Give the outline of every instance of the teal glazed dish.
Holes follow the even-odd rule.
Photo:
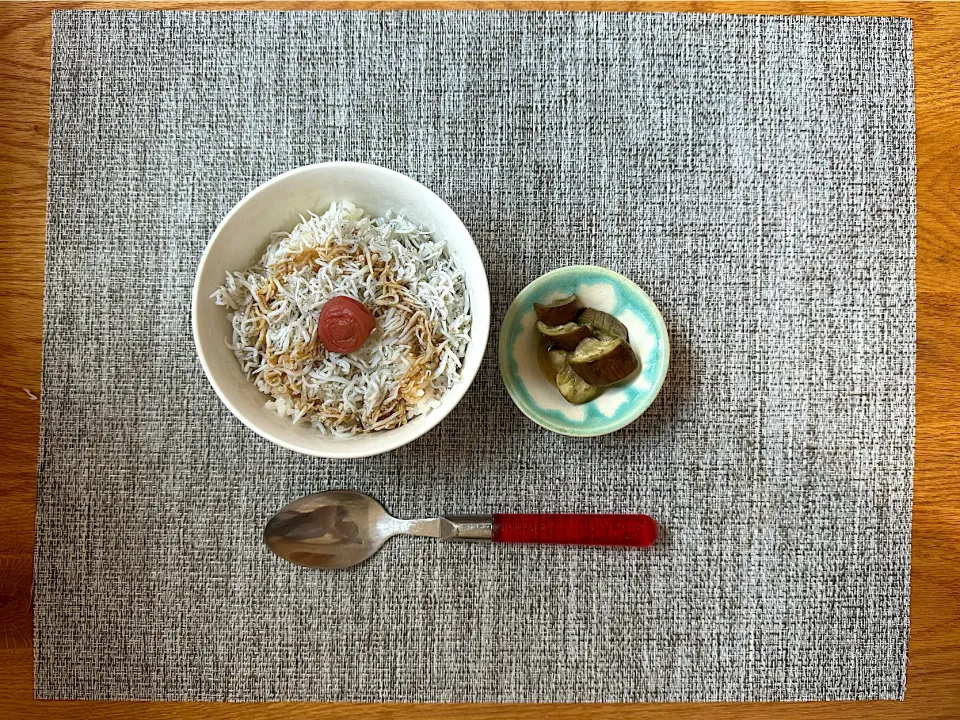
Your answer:
[[[514,403],[527,417],[548,430],[570,436],[598,436],[616,431],[636,420],[652,403],[663,385],[669,364],[670,348],[666,327],[660,312],[648,295],[632,281],[613,271],[595,266],[570,266],[554,270],[540,277],[523,289],[512,303],[501,326],[498,350],[500,373],[505,386]],[[544,304],[575,293],[582,305],[604,311],[614,316],[628,328],[630,343],[641,363],[640,371],[620,385],[607,388],[600,397],[581,405],[570,404],[543,375],[536,360],[540,338],[536,325],[534,302]]]

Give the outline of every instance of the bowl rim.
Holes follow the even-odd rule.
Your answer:
[[[351,161],[327,161],[293,168],[265,181],[244,195],[220,221],[208,240],[197,265],[191,297],[191,325],[195,351],[206,378],[223,404],[245,426],[261,437],[281,447],[304,455],[333,459],[358,459],[383,454],[414,441],[436,427],[459,403],[473,382],[483,362],[489,336],[491,312],[489,286],[484,263],[472,235],[461,219],[445,200],[417,180],[394,170],[376,164]],[[420,192],[432,197],[450,212],[458,227],[469,241],[467,251],[474,255],[479,269],[475,284],[480,298],[471,297],[471,316],[478,301],[487,307],[487,322],[479,329],[472,325],[471,333],[477,330],[477,337],[470,340],[481,347],[478,361],[471,366],[464,365],[460,380],[446,392],[439,406],[411,421],[422,420],[422,429],[409,438],[391,437],[392,429],[376,434],[377,443],[364,450],[332,449],[311,447],[286,440],[258,426],[240,412],[228,398],[215,377],[201,347],[197,310],[199,303],[206,299],[200,297],[200,280],[214,244],[229,221],[254,197],[272,186],[299,174],[305,174],[321,168],[331,170],[351,168],[385,174],[400,184],[412,185]]]
[[[670,341],[665,322],[659,309],[647,293],[634,282],[620,273],[601,266],[580,264],[558,267],[536,278],[525,286],[510,304],[500,328],[498,340],[498,366],[502,381],[512,401],[524,415],[538,425],[552,432],[571,437],[595,437],[617,432],[633,422],[649,408],[662,389],[670,364]],[[657,334],[663,339],[663,362],[655,381],[641,402],[637,403],[630,413],[625,415],[611,426],[604,426],[597,430],[572,430],[555,425],[545,418],[536,415],[523,398],[518,398],[517,380],[508,364],[510,359],[507,345],[509,341],[507,328],[519,321],[520,309],[541,284],[553,277],[584,271],[603,276],[610,282],[625,285],[637,293],[653,319]]]

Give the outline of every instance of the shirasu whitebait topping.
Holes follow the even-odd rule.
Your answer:
[[[289,233],[275,233],[258,264],[240,272],[227,273],[225,284],[212,295],[217,304],[227,307],[234,334],[229,342],[246,376],[271,398],[266,405],[296,423],[311,423],[320,433],[343,436],[395,428],[437,406],[445,392],[461,379],[459,374],[469,341],[471,318],[464,273],[446,247],[427,230],[398,217],[371,218],[350,202],[335,203],[321,216],[309,215]],[[348,354],[329,353],[317,339],[317,324],[323,304],[337,296],[348,296],[362,303],[376,317],[376,327],[361,349]]]

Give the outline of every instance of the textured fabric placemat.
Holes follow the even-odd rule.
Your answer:
[[[606,14],[56,12],[54,26],[41,448],[36,549],[36,692],[40,697],[263,700],[581,701],[899,698],[904,694],[908,620],[915,344],[915,173],[911,27],[908,20]],[[466,398],[439,427],[417,442],[381,457],[358,461],[311,460],[273,446],[244,428],[217,400],[196,360],[189,323],[191,284],[204,243],[225,213],[256,184],[295,166],[330,159],[368,160],[410,174],[447,199],[475,236],[490,278],[494,321],[485,364]],[[574,262],[607,266],[637,280],[663,309],[673,346],[672,366],[660,398],[638,422],[606,438],[571,439],[539,430],[513,406],[499,380],[494,352],[500,318],[519,289],[546,270]],[[367,565],[337,574],[308,571],[277,560],[261,546],[261,527],[273,512],[295,497],[332,487],[367,490],[400,516],[501,511],[645,511],[660,520],[665,540],[650,552],[467,545],[397,538]]]

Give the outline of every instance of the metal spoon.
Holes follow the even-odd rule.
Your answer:
[[[657,524],[648,515],[522,514],[497,514],[489,516],[453,516],[408,520],[394,518],[373,498],[353,491],[337,490],[308,495],[287,505],[268,521],[264,531],[264,542],[275,554],[293,563],[319,569],[347,568],[367,560],[392,536],[402,534],[452,540],[633,547],[645,547],[653,544],[657,536]]]

